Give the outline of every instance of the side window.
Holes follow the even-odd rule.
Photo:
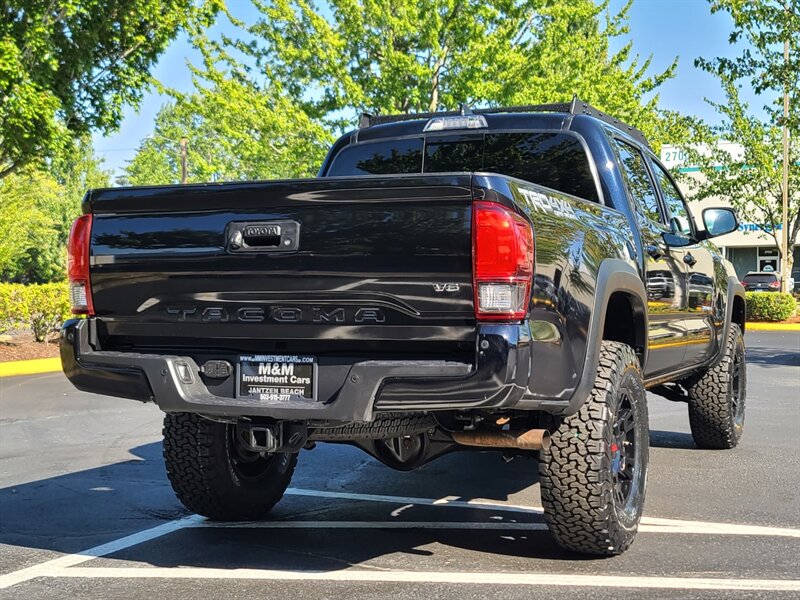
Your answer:
[[[673,233],[678,233],[689,236],[692,236],[691,217],[680,193],[663,168],[657,163],[651,161],[658,185],[662,193],[662,197],[667,210],[669,220]]]
[[[614,142],[617,148],[620,159],[622,171],[635,204],[635,208],[640,215],[664,228],[666,221],[662,215],[656,192],[646,167],[642,154],[627,143],[615,139]]]
[[[511,133],[487,134],[484,155],[484,170],[508,175],[570,194],[594,202],[600,201],[595,181],[586,152],[577,138],[569,134],[533,133]]]

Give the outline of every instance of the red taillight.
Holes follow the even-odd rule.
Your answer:
[[[473,265],[476,317],[481,320],[521,320],[527,315],[530,298],[534,259],[534,248],[533,231],[527,220],[501,205],[493,202],[477,201],[473,203]]]
[[[781,285],[779,281],[774,281],[769,283],[769,287],[772,288],[776,289],[780,288]]]
[[[92,299],[89,269],[89,252],[92,215],[88,214],[77,218],[71,228],[68,244],[68,264],[67,268],[72,309],[72,314],[79,314],[94,315],[94,311]]]

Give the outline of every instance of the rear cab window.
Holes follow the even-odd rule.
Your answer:
[[[600,203],[597,185],[586,150],[575,135],[558,132],[489,132],[470,134],[431,135],[404,139],[393,139],[353,144],[345,147],[334,157],[325,176],[342,176],[485,171],[510,176],[594,202]]]
[[[412,139],[399,139],[388,142],[370,142],[352,145],[348,146],[337,155],[329,168],[326,176],[382,175],[397,174],[421,173],[422,163],[423,140],[419,138]]]

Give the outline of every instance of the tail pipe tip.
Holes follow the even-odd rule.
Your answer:
[[[549,448],[551,441],[549,430],[544,429],[533,429],[525,431],[472,431],[452,432],[451,437],[458,444],[472,446],[494,448],[510,448],[526,450],[540,450]]]

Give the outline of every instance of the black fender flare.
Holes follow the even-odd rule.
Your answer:
[[[617,292],[622,292],[633,298],[634,310],[637,311],[638,332],[642,340],[642,347],[636,349],[640,354],[643,371],[647,361],[647,333],[648,329],[647,292],[641,276],[633,265],[621,259],[610,258],[602,261],[597,275],[594,302],[588,330],[586,351],[583,367],[579,381],[566,406],[559,414],[568,415],[576,413],[586,400],[595,382],[609,301],[612,295]]]
[[[714,368],[727,355],[727,344],[725,341],[733,323],[733,311],[735,298],[740,297],[745,307],[745,320],[746,318],[746,301],[745,290],[740,281],[734,276],[729,276],[727,289],[725,313],[723,333],[723,341],[720,345],[720,350],[717,355],[707,366],[707,368]],[[742,327],[742,334],[744,334],[745,327]]]

